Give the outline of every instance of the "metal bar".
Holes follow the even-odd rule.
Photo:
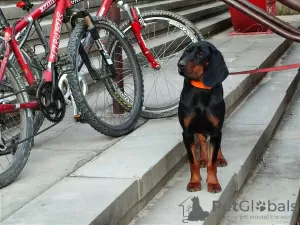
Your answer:
[[[114,61],[115,59],[114,65],[116,69],[117,67],[117,77],[116,75],[115,80],[118,84],[118,86],[123,92],[124,90],[123,73],[122,64],[122,50],[120,46],[118,44],[115,48],[115,51],[113,55],[111,56]],[[120,9],[114,4],[111,9],[108,18],[110,19],[119,25],[120,23],[120,19],[121,15],[120,13]],[[113,101],[113,113],[116,114],[122,114],[125,112],[124,108],[122,108],[120,104],[118,104],[114,99]]]

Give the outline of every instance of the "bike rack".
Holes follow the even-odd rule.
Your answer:
[[[247,1],[243,0],[220,0],[228,5],[251,18],[267,27],[275,33],[285,38],[296,42],[300,42],[300,30],[297,28],[271,14],[252,4]],[[300,1],[296,0],[278,0],[279,2],[288,7],[299,12],[300,12]]]
[[[114,22],[119,25],[121,20],[121,14],[119,6],[113,5],[111,9],[110,14],[108,17],[110,19]],[[122,108],[120,108],[118,103],[114,100],[113,101],[113,112],[115,115],[122,114],[126,111]],[[121,90],[125,89],[124,88],[123,77],[123,72],[119,69],[119,73],[116,78],[116,80],[120,82],[118,85]],[[117,63],[117,66],[115,67],[120,68],[122,67],[122,63],[121,60],[119,60],[121,62]],[[122,54],[122,51],[117,53],[120,55]]]

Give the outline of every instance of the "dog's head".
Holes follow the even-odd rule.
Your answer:
[[[199,81],[203,82],[204,86],[212,87],[217,84],[221,83],[226,79],[229,74],[229,72],[223,57],[221,53],[215,46],[208,42],[204,41],[200,41],[190,45],[186,48],[178,62],[178,70],[179,74],[190,80]]]

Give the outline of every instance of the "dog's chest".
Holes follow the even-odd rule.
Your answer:
[[[211,97],[210,90],[206,90],[197,88],[184,88],[181,94],[180,103],[180,107],[188,111],[194,111],[203,112],[209,106],[211,99]]]

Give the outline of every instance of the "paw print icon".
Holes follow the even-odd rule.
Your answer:
[[[266,209],[265,204],[266,206],[265,202],[262,202],[260,201],[256,203],[257,207],[256,205],[256,209],[262,212],[263,211]]]

